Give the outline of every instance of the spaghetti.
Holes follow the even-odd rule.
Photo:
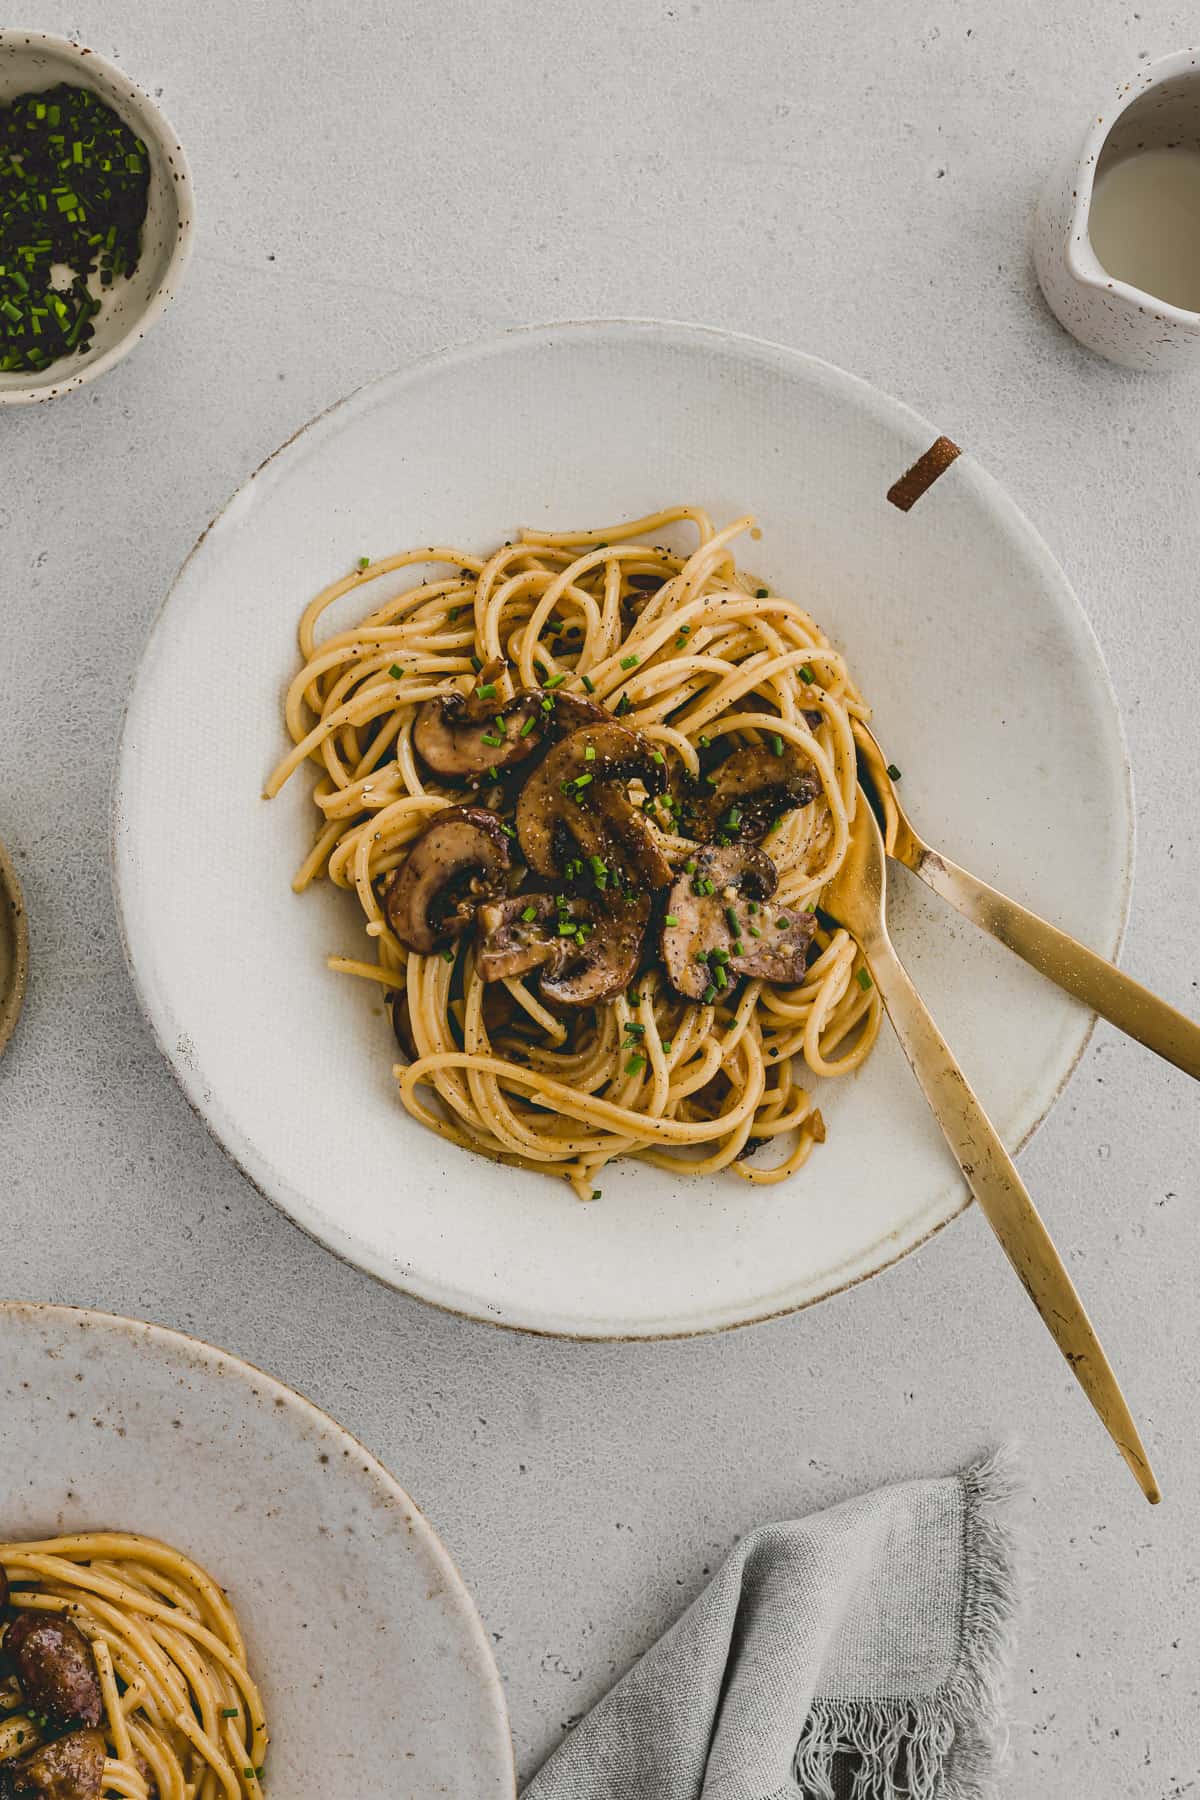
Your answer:
[[[4,1648],[17,1673],[0,1686],[0,1793],[75,1793],[135,1800],[241,1800],[260,1795],[268,1737],[261,1700],[247,1667],[245,1647],[236,1617],[219,1585],[184,1554],[148,1537],[114,1532],[90,1532],[27,1543],[0,1543],[0,1567],[7,1579],[9,1607],[17,1612],[5,1628]]]
[[[750,517],[717,531],[702,510],[681,505],[618,526],[563,534],[527,530],[483,559],[449,546],[421,546],[359,567],[312,600],[299,623],[301,667],[288,688],[284,716],[294,745],[265,786],[269,798],[306,762],[315,763],[319,831],[292,884],[300,892],[321,875],[356,893],[376,959],[331,956],[330,968],[372,979],[398,999],[398,1033],[411,1055],[395,1072],[409,1113],[442,1137],[495,1159],[566,1178],[586,1200],[604,1163],[626,1153],[692,1175],[730,1168],[752,1183],[780,1182],[802,1165],[825,1130],[804,1076],[838,1077],[863,1063],[879,1030],[880,1004],[855,943],[819,910],[819,895],[843,862],[856,799],[855,721],[870,716],[841,656],[806,611],[738,568],[730,546],[754,521]],[[475,832],[488,881],[467,890],[453,916],[398,931],[397,889],[427,892],[413,870],[439,846],[450,866],[452,830]],[[642,944],[634,972],[599,1004],[555,1003],[566,989],[547,978],[558,930],[578,949],[618,929]],[[318,621],[337,600],[377,582],[381,600],[359,623],[317,641]],[[496,954],[518,932],[542,947],[513,961]],[[682,525],[698,534],[690,555],[659,541]],[[443,760],[473,731],[474,762]],[[767,1167],[746,1159],[768,1141],[783,1150]],[[484,906],[501,884],[510,905]],[[539,977],[529,973],[529,954],[544,956]],[[416,586],[387,581],[414,569]]]

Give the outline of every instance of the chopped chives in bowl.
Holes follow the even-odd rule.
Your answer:
[[[19,95],[0,109],[0,371],[43,370],[60,357],[88,349],[103,290],[133,271],[138,262],[150,183],[150,157],[145,143],[91,90],[64,83],[44,91]]]

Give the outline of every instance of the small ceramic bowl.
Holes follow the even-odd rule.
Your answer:
[[[90,49],[44,32],[0,29],[0,106],[22,93],[43,90],[63,82],[93,90],[146,143],[151,157],[151,179],[141,253],[135,272],[104,292],[101,309],[94,319],[94,335],[86,352],[62,357],[41,371],[0,372],[0,405],[33,403],[67,394],[109,370],[141,340],[178,289],[190,252],[194,228],[193,196],[188,165],[174,131],[157,104],[122,71]]]
[[[23,1006],[28,970],[28,936],[22,891],[14,868],[4,846],[0,842],[0,1055],[2,1055],[14,1031]]]

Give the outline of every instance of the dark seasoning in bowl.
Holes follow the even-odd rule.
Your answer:
[[[150,155],[144,142],[92,90],[63,83],[44,91],[19,95],[0,110],[0,371],[45,370],[55,359],[87,349],[103,290],[138,266],[150,181]]]

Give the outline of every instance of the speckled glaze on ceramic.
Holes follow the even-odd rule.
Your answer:
[[[1175,306],[1112,276],[1095,255],[1088,232],[1091,201],[1097,175],[1132,151],[1154,148],[1200,149],[1200,52],[1189,48],[1149,63],[1133,77],[1119,84],[1095,116],[1078,151],[1072,150],[1055,169],[1046,184],[1035,216],[1033,246],[1038,279],[1050,307],[1064,327],[1086,346],[1117,363],[1146,372],[1200,368],[1200,314]]]
[[[967,451],[904,513],[886,496],[939,435],[937,428],[870,386],[812,356],[722,332],[656,321],[593,321],[533,328],[417,363],[349,397],[269,458],[201,538],[154,627],[127,710],[113,802],[114,873],[122,933],[143,1008],[189,1099],[248,1176],[315,1238],[380,1278],[436,1304],[496,1323],[573,1336],[649,1337],[727,1328],[810,1304],[888,1265],[962,1211],[967,1191],[890,1031],[854,1078],[816,1085],[830,1136],[795,1178],[758,1190],[727,1174],[698,1180],[627,1159],[604,1169],[601,1201],[582,1206],[562,1181],[489,1162],[438,1138],[403,1111],[392,1074],[396,1046],[380,992],[327,970],[327,955],[365,943],[352,899],[325,881],[298,898],[290,881],[312,837],[310,782],[303,774],[267,803],[261,785],[285,746],[281,699],[296,665],[296,622],[310,594],[357,559],[413,542],[495,545],[520,525],[602,524],[687,498],[725,521],[753,509],[764,535],[742,553],[764,580],[808,604],[847,654],[918,817],[956,859],[1111,957],[1127,906],[1131,850],[1130,785],[1119,718],[1095,640],[1065,577],[1034,529]],[[908,880],[891,895],[896,944],[1009,1147],[1020,1145],[1044,1115],[1087,1039],[1089,1014]]]
[[[182,147],[158,104],[115,65],[88,48],[48,33],[10,29],[0,31],[0,105],[24,92],[40,90],[62,82],[91,89],[141,137],[150,151],[151,177],[140,259],[132,275],[104,291],[90,346],[83,354],[64,356],[42,371],[0,371],[0,405],[34,403],[64,395],[97,378],[131,351],[160,316],[179,287],[190,253],[195,222],[190,172]]]
[[[409,1800],[512,1800],[515,1776],[503,1692],[479,1618],[450,1557],[411,1499],[359,1442],[293,1390],[224,1352],[164,1328],[89,1311],[8,1301],[0,1305],[0,1538],[30,1538],[96,1527],[131,1530],[160,1537],[197,1558],[227,1590],[245,1633],[251,1666],[262,1690],[272,1737],[264,1786],[271,1800],[353,1800],[394,1795]]]
[[[28,976],[29,948],[27,921],[21,885],[5,846],[0,842],[0,1056],[4,1053],[14,1031],[23,1006]]]

